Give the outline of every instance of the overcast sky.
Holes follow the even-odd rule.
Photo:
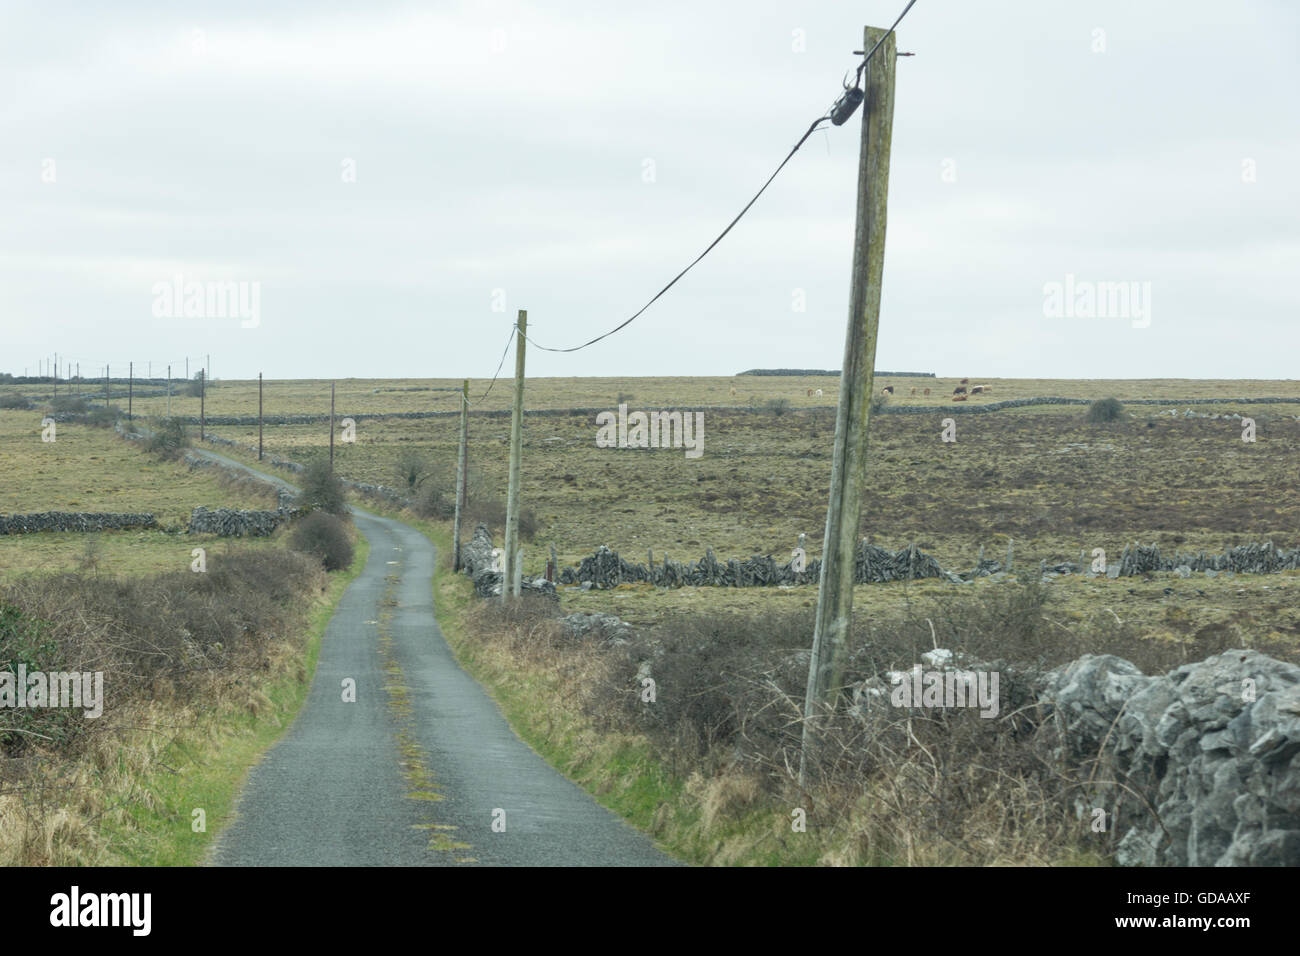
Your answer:
[[[623,321],[702,250],[749,199],[811,121],[835,99],[866,25],[889,26],[904,2],[443,2],[0,3],[0,369],[19,373],[57,350],[91,373],[211,354],[215,377],[491,376],[520,307],[540,344],[574,346]],[[878,368],[980,376],[1295,378],[1300,343],[1300,3],[1163,0],[920,0],[899,29],[899,58]],[[574,355],[529,352],[529,375],[724,375],[755,367],[840,367],[847,313],[861,112],[845,126],[814,135],[732,233],[690,275],[622,333]],[[182,281],[258,283],[258,321],[159,315],[159,285]],[[1133,281],[1146,316],[1051,316],[1045,285]]]

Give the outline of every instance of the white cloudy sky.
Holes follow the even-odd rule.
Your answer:
[[[714,238],[836,93],[866,24],[888,26],[904,0],[606,3],[434,2],[0,3],[0,370],[19,372],[56,351],[92,371],[211,354],[216,377],[478,376],[491,375],[519,307],[542,344],[575,345],[622,321]],[[1300,343],[1300,4],[1177,0],[920,0],[901,26],[899,63],[878,368],[994,376],[1294,378]],[[716,375],[770,366],[839,367],[847,309],[860,119],[815,135],[721,246],[635,324],[602,344],[570,356],[529,352],[530,375]],[[260,282],[260,322],[154,317],[152,287],[179,273],[188,280]],[[1151,282],[1150,327],[1121,318],[1047,318],[1042,287],[1069,274],[1078,280]],[[805,290],[806,312],[793,311],[795,289]],[[343,183],[342,164],[351,159],[357,181]]]

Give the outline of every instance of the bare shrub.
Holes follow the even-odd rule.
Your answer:
[[[326,459],[317,459],[307,465],[299,480],[301,492],[299,499],[300,506],[311,511],[321,511],[344,518],[350,514],[345,486],[335,473]]]
[[[1087,422],[1091,424],[1106,423],[1117,421],[1121,419],[1125,412],[1124,406],[1116,399],[1111,397],[1094,401],[1089,407],[1086,417]]]
[[[321,511],[316,511],[301,519],[295,527],[291,540],[294,550],[313,555],[319,559],[326,571],[342,570],[352,565],[354,550],[346,524],[334,515]]]

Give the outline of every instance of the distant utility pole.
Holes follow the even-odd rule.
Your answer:
[[[330,427],[329,440],[329,461],[331,473],[332,473],[334,464],[334,431],[335,409],[335,385],[332,381],[331,387]]]
[[[261,461],[263,457],[263,375],[259,371],[259,410],[258,414],[259,428],[258,460]]]
[[[58,354],[55,352],[54,363],[53,391],[56,398],[57,397],[58,375]]]
[[[206,375],[201,369],[200,376],[200,393],[201,405],[200,442],[205,441],[205,430],[206,426],[205,411]]]
[[[133,397],[133,361],[129,363],[128,392],[128,421],[132,419]]]
[[[167,365],[167,384],[166,388],[167,404],[167,417],[171,419],[171,379],[170,364]]]
[[[109,405],[110,399],[110,379],[111,369],[109,365],[106,365],[105,376],[105,403],[106,409]]]
[[[519,490],[525,360],[526,310],[519,310],[517,321],[515,386],[510,439],[510,453],[502,584],[502,603],[506,602],[506,595],[514,581],[512,574],[513,564],[517,559]],[[515,596],[519,593],[516,587]]]
[[[467,453],[467,426],[469,379],[464,379],[462,387],[462,402],[461,406],[457,465],[456,496],[453,529],[453,571],[459,572],[460,568],[461,526],[462,511],[465,503]]]
[[[831,483],[820,576],[818,600],[806,694],[799,783],[803,785],[819,744],[815,725],[823,707],[833,707],[839,697],[852,619],[855,561],[862,489],[865,478],[869,414],[877,340],[886,225],[887,195],[895,91],[896,37],[890,34],[866,66],[851,297],[833,449]],[[887,31],[867,26],[863,49],[869,52]]]

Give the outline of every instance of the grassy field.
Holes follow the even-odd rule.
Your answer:
[[[1103,548],[1112,562],[1129,542],[1158,543],[1165,551],[1207,549],[1271,540],[1283,548],[1300,545],[1300,485],[1294,450],[1300,442],[1300,404],[1253,405],[1228,402],[1195,407],[1200,414],[1245,414],[1257,419],[1257,442],[1244,443],[1237,420],[1168,416],[1170,405],[1131,405],[1121,422],[1087,425],[1084,406],[1041,406],[956,418],[957,441],[941,442],[941,415],[880,415],[872,421],[870,479],[865,494],[861,533],[882,546],[901,547],[912,541],[957,571],[972,567],[980,548],[1000,560],[1013,538],[1016,567],[1023,572]],[[803,532],[812,557],[820,551],[833,433],[833,409],[801,407],[779,416],[740,407],[706,413],[704,456],[691,460],[681,451],[596,448],[594,415],[531,417],[525,427],[521,502],[538,514],[541,529],[525,547],[525,567],[540,570],[553,542],[563,564],[575,562],[603,543],[633,559],[696,559],[710,546],[720,558],[768,553],[783,561]],[[1097,580],[1063,578],[1053,582],[1065,615],[1112,614],[1174,641],[1208,629],[1229,632],[1237,639],[1296,640],[1300,633],[1295,574],[1263,577]],[[744,401],[783,396],[806,406],[805,389],[829,380],[749,377],[734,379],[543,379],[528,382],[528,407],[613,406],[621,391],[631,408]],[[565,608],[610,611],[642,624],[680,608],[707,608],[717,615],[814,604],[816,589],[623,588],[597,592],[563,591]],[[450,478],[456,445],[455,417],[412,420],[389,418],[359,422],[356,444],[335,443],[336,466],[347,478],[394,485],[398,456],[415,449]],[[1298,382],[1216,381],[1099,382],[994,380],[995,397],[1053,395],[1072,397],[1185,398],[1300,396]],[[509,418],[473,417],[470,424],[470,462],[489,488],[505,493]],[[861,586],[854,602],[861,615],[879,616],[918,600],[941,602],[959,585],[919,582]],[[339,417],[354,409],[351,396],[392,409],[412,407],[440,394],[405,390],[451,383],[353,382],[340,389]],[[327,454],[328,430],[318,425],[266,427],[267,452],[301,460]],[[292,399],[283,410],[294,414],[320,409],[307,398],[325,383],[267,383]],[[212,428],[217,435],[256,445],[255,427]],[[511,388],[498,382],[485,405],[505,408]],[[733,381],[741,383],[736,399],[727,395]]]
[[[525,392],[527,408],[617,407],[620,394],[632,406],[749,406],[784,397],[796,408],[834,407],[838,396],[838,376],[723,376],[719,377],[529,378]],[[962,377],[991,387],[990,393],[970,397],[975,404],[1016,398],[1058,396],[1083,398],[1164,399],[1263,397],[1300,397],[1300,380],[1196,380],[1192,379],[1120,380],[998,379],[971,375],[939,378],[885,377],[876,386],[895,385],[894,405],[930,405],[950,403],[951,393]],[[457,411],[461,379],[345,379],[335,382],[337,415],[427,411]],[[330,380],[267,380],[262,384],[265,415],[330,413]],[[204,399],[207,415],[256,416],[258,404],[257,380],[213,380]],[[471,401],[481,410],[509,410],[512,399],[512,378],[505,375],[480,402],[491,380],[470,378]],[[173,381],[172,415],[200,415],[199,398],[178,393],[186,383]],[[169,404],[165,396],[137,397],[132,401],[135,415],[164,415]],[[0,395],[13,392],[48,398],[51,386],[0,386]],[[112,402],[127,408],[126,386],[115,381],[111,387]],[[104,388],[87,385],[78,391],[95,402],[102,402]],[[137,385],[140,392],[159,391],[163,386]],[[821,398],[807,396],[809,390],[823,389]],[[927,398],[922,393],[926,387],[933,393]]]
[[[188,566],[192,547],[204,547],[217,555],[232,545],[213,536],[181,534],[195,506],[263,509],[276,507],[276,497],[262,485],[228,482],[213,470],[192,470],[182,463],[158,460],[117,437],[112,430],[71,423],[57,425],[54,442],[41,441],[41,411],[0,411],[0,515],[52,511],[153,513],[164,530],[130,530],[94,533],[55,532],[25,535],[0,535],[0,576],[32,572],[51,573],[83,569],[103,573],[148,573]],[[240,542],[241,547],[281,547],[277,539],[253,539]]]
[[[1260,437],[1254,444],[1242,443],[1240,426],[1233,420],[1169,417],[1164,406],[1129,406],[1131,417],[1111,425],[1087,425],[1081,406],[1044,406],[957,418],[957,441],[940,441],[942,415],[878,416],[872,423],[870,476],[861,530],[876,543],[897,548],[914,540],[946,565],[970,567],[981,544],[997,553],[1014,537],[1017,556],[1033,564],[1071,559],[1098,546],[1116,554],[1128,541],[1157,541],[1164,547],[1215,548],[1256,539],[1290,543],[1300,525],[1293,451],[1300,436],[1300,405],[1228,405],[1197,406],[1208,414],[1235,412],[1256,418]],[[643,560],[646,551],[692,559],[711,546],[719,556],[786,555],[802,532],[819,546],[829,477],[834,410],[806,408],[778,416],[738,408],[705,413],[704,455],[692,461],[680,449],[640,450],[596,448],[593,415],[533,418],[526,422],[522,498],[543,520],[530,563],[553,541],[564,561],[576,560],[602,543]],[[398,456],[411,448],[447,467],[455,460],[455,418],[358,422],[356,444],[336,444],[336,467],[349,478],[392,485]],[[1017,382],[997,394],[1036,394],[1210,397],[1217,395],[1300,395],[1296,382],[1152,383]],[[509,420],[474,417],[470,427],[470,460],[494,489],[505,489]],[[704,401],[732,380],[645,379],[622,383],[647,407]],[[267,426],[265,444],[270,452],[301,460],[325,453],[327,427]],[[578,380],[565,394],[569,406],[618,397],[614,381]],[[555,379],[528,383],[529,407],[562,407]],[[745,378],[764,394],[795,392],[804,379]],[[255,445],[256,428],[222,426],[213,433]],[[414,393],[392,392],[397,402]]]

